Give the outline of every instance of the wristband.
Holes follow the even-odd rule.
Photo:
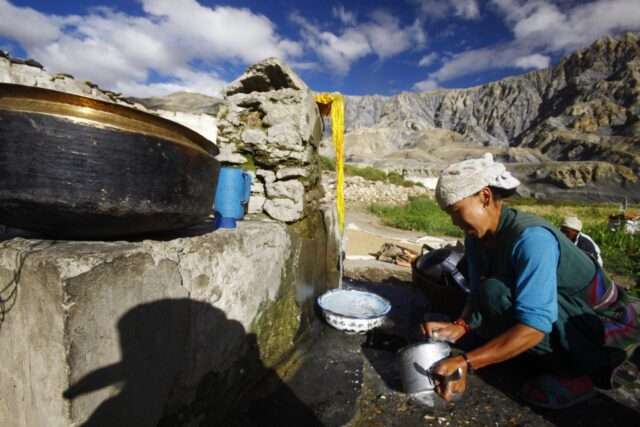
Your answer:
[[[464,333],[463,335],[469,332],[470,329],[466,322],[463,320],[457,320],[451,323],[463,327],[464,331]]]
[[[474,369],[466,353],[461,353],[461,355],[464,359],[466,363],[467,369],[467,374],[469,375],[473,374],[475,370]]]

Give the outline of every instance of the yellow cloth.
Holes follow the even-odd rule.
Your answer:
[[[344,201],[344,151],[343,147],[344,121],[344,100],[342,95],[329,93],[317,94],[315,99],[317,103],[331,105],[332,134],[334,143],[336,162],[336,204],[338,216],[338,222],[339,230],[342,234],[344,223],[345,210]]]

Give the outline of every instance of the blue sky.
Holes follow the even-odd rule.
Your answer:
[[[37,59],[51,72],[63,72],[129,96],[154,96],[184,90],[215,95],[229,82],[241,75],[246,67],[268,57],[277,56],[291,66],[313,90],[337,92],[350,95],[392,95],[399,92],[468,87],[554,65],[562,55],[586,46],[601,35],[640,30],[640,0],[393,0],[342,1],[265,0],[212,1],[208,0],[0,0],[0,49],[9,51],[12,56]]]

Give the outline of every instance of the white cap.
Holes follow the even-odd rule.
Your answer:
[[[583,226],[582,222],[575,216],[571,216],[564,218],[560,225],[560,227],[564,227],[572,229],[579,232],[582,230],[582,226]]]
[[[436,199],[441,208],[444,209],[465,198],[476,193],[485,187],[490,186],[505,189],[513,189],[521,183],[507,171],[504,165],[494,161],[491,153],[485,153],[482,158],[466,160],[461,162],[452,164],[443,170],[439,177],[435,192]]]

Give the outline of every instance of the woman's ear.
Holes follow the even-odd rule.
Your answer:
[[[490,204],[493,200],[493,195],[491,189],[488,187],[484,187],[480,192],[480,196],[483,207],[486,210]]]

